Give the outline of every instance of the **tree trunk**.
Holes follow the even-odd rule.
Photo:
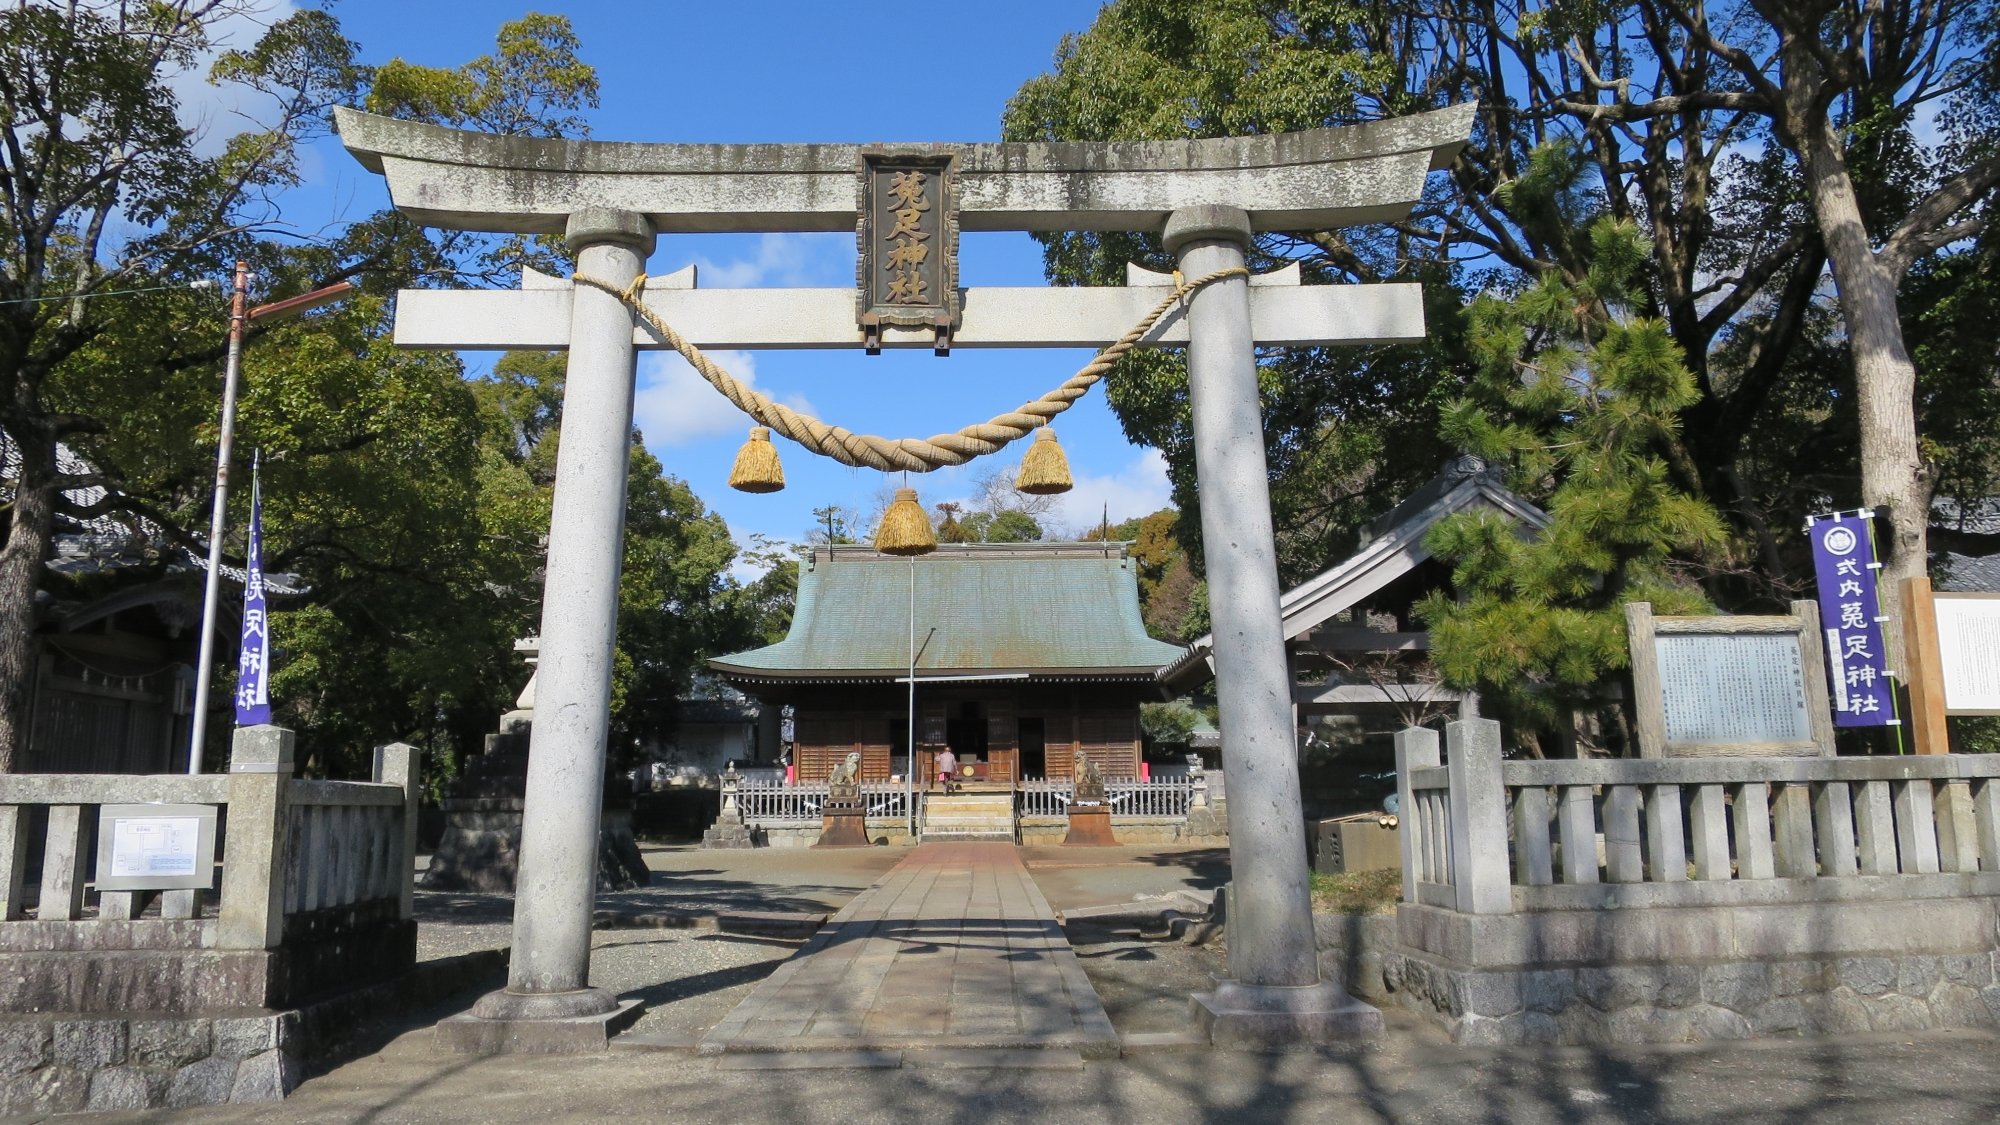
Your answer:
[[[0,549],[0,772],[13,773],[25,755],[33,683],[36,675],[35,600],[52,532],[54,499],[55,443],[34,433],[12,434],[22,458],[6,542]]]
[[[1915,369],[1907,351],[1897,305],[1898,276],[1876,257],[1833,124],[1822,117],[1803,145],[1808,191],[1827,250],[1856,372],[1863,505],[1889,509],[1892,531],[1877,579],[1885,621],[1882,635],[1891,670],[1903,670],[1900,578],[1928,574],[1927,526],[1933,491],[1932,473],[1920,456],[1915,423]]]

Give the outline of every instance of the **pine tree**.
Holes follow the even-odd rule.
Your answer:
[[[1668,465],[1679,443],[1677,415],[1698,398],[1697,386],[1664,322],[1632,312],[1645,296],[1633,289],[1647,253],[1633,224],[1603,217],[1588,225],[1591,264],[1579,282],[1553,272],[1514,296],[1484,295],[1470,309],[1471,337],[1479,370],[1473,395],[1450,404],[1442,414],[1445,439],[1508,470],[1509,485],[1545,506],[1552,522],[1532,538],[1493,513],[1468,513],[1450,518],[1432,532],[1427,545],[1451,565],[1459,599],[1439,591],[1418,607],[1432,631],[1433,656],[1448,684],[1477,691],[1523,728],[1568,726],[1572,712],[1601,703],[1606,679],[1628,663],[1622,605],[1631,600],[1651,601],[1661,613],[1705,613],[1708,602],[1676,562],[1715,552],[1727,540],[1722,520],[1708,502],[1679,488]]]

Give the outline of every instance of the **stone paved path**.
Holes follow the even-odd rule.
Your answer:
[[[799,953],[780,967],[701,1041],[702,1053],[782,1051],[884,1051],[917,1048],[1068,1048],[1090,1058],[1117,1054],[1118,1037],[1043,896],[1009,843],[934,843],[921,846],[839,912]]]

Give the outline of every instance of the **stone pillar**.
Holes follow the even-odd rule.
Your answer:
[[[1189,298],[1189,375],[1205,560],[1209,586],[1232,869],[1228,943],[1229,978],[1214,993],[1196,996],[1196,1013],[1217,1042],[1285,1041],[1380,1030],[1380,1012],[1350,1000],[1337,984],[1321,984],[1318,970],[1293,719],[1293,696],[1282,632],[1267,474],[1246,277],[1212,283]],[[1175,211],[1165,226],[1165,244],[1188,279],[1244,264],[1252,230],[1244,211],[1213,204]]]
[[[620,1007],[615,997],[587,982],[605,768],[612,657],[615,638],[635,375],[632,315],[615,296],[579,284],[573,294],[570,348],[547,559],[540,646],[508,985],[475,1005],[474,1017],[505,1020],[598,1018]],[[570,215],[566,236],[580,272],[621,287],[638,275],[654,244],[654,233],[643,215],[593,207]]]

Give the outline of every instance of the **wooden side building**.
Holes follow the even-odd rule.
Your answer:
[[[947,545],[911,560],[853,546],[819,547],[803,567],[794,619],[786,638],[777,644],[710,660],[715,673],[766,704],[793,707],[795,758],[800,779],[822,779],[849,751],[861,752],[864,780],[885,780],[907,769],[911,666],[915,668],[915,730],[918,778],[934,777],[936,756],[948,746],[986,782],[1011,785],[1023,778],[1071,775],[1076,753],[1085,751],[1110,777],[1136,777],[1140,759],[1139,703],[1166,698],[1158,673],[1183,655],[1183,648],[1147,637],[1140,619],[1135,570],[1122,544]]]

